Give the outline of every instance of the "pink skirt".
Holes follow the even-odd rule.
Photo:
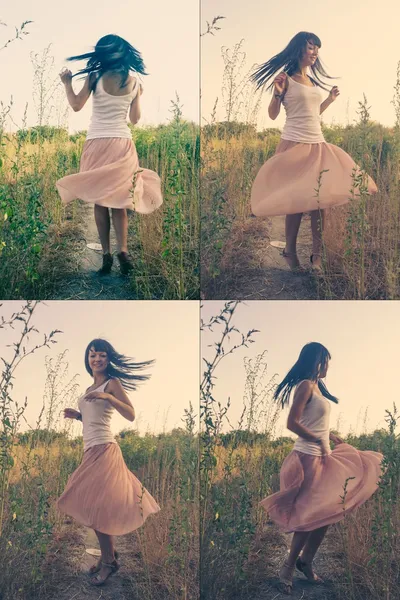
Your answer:
[[[295,214],[346,204],[351,196],[351,190],[354,185],[352,178],[353,169],[360,173],[359,169],[351,157],[342,149],[334,145],[324,142],[313,144],[281,140],[276,149],[275,155],[268,160],[260,169],[252,186],[251,199],[251,209],[255,216],[266,217]],[[377,193],[377,188],[373,180],[368,176],[368,193],[373,194]],[[318,179],[322,170],[329,170],[322,175],[318,199],[315,191],[318,187]],[[355,194],[359,193],[356,188]]]
[[[109,443],[93,446],[84,452],[82,463],[69,478],[65,490],[56,503],[60,511],[67,514],[83,525],[109,535],[123,535],[133,531],[142,526],[146,519],[150,514],[159,512],[160,508],[154,499],[125,464],[120,447],[117,443]]]
[[[372,451],[360,451],[348,444],[343,443],[336,446],[330,455],[325,457],[310,455],[294,450],[287,456],[282,465],[280,473],[280,491],[262,500],[260,504],[268,512],[271,519],[286,533],[298,531],[309,531],[341,521],[344,516],[357,508],[370,498],[377,489],[381,471],[382,454]],[[347,491],[344,505],[340,496],[343,496],[345,482],[348,477],[355,477],[347,482]]]
[[[85,140],[80,165],[80,172],[66,176],[56,182],[57,188],[64,205],[77,198],[100,206],[121,209],[129,209],[146,214],[153,212],[163,203],[160,177],[153,171],[139,167],[138,157],[135,145],[131,139],[119,138],[97,138]]]

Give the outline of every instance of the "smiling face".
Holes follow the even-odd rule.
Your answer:
[[[309,67],[315,64],[316,60],[317,60],[318,56],[319,47],[311,41],[307,41],[302,55],[301,64],[302,67]]]
[[[109,363],[107,353],[104,351],[96,351],[94,347],[91,347],[89,351],[88,358],[89,366],[92,371],[93,375],[100,374],[105,372]]]

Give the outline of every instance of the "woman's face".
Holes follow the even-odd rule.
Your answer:
[[[96,373],[98,374],[103,373],[107,369],[108,363],[108,357],[106,352],[102,351],[97,351],[93,348],[90,348],[88,357],[89,365],[94,375]]]
[[[318,53],[319,49],[316,45],[311,42],[307,41],[306,46],[303,51],[302,62],[301,60],[302,66],[306,67],[314,65],[318,57]]]
[[[325,362],[321,364],[319,369],[319,373],[318,377],[321,378],[322,378],[326,377],[329,365],[329,359],[327,358]]]

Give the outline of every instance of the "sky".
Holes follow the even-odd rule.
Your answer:
[[[18,2],[3,2],[0,11],[0,20],[9,27],[0,26],[0,47],[12,36],[15,27],[27,20],[34,21],[26,27],[29,35],[12,43],[5,49],[0,51],[0,62],[2,77],[0,99],[7,104],[12,94],[14,102],[13,115],[18,124],[21,120],[26,102],[30,104],[28,124],[35,124],[36,113],[32,101],[33,70],[30,59],[30,52],[40,53],[51,43],[51,52],[55,58],[55,76],[67,65],[65,57],[91,51],[99,38],[110,33],[118,34],[126,39],[141,52],[149,75],[143,79],[144,93],[141,99],[142,111],[141,125],[163,123],[170,118],[171,99],[175,99],[175,91],[179,96],[184,118],[199,122],[199,13],[198,0],[170,0],[167,4],[156,0],[148,0],[144,3],[137,0],[114,0],[111,5],[102,5],[96,0],[71,0],[62,9],[57,2],[49,0],[18,0]],[[69,131],[87,129],[91,113],[91,99],[79,113],[69,112]],[[75,72],[85,63],[68,63],[68,68]],[[77,92],[83,83],[74,79],[74,88]]]
[[[267,383],[275,373],[279,384],[296,361],[302,347],[308,342],[317,341],[326,346],[332,357],[325,382],[330,392],[339,398],[339,405],[332,404],[331,427],[335,427],[340,416],[341,433],[345,434],[351,430],[362,434],[364,411],[368,409],[366,427],[368,431],[385,426],[385,409],[391,409],[394,401],[400,410],[400,400],[398,394],[398,350],[400,335],[400,302],[350,301],[252,301],[239,304],[233,318],[233,323],[243,334],[253,328],[261,331],[253,336],[254,342],[248,349],[240,348],[223,360],[215,373],[216,378],[215,396],[224,406],[229,396],[232,402],[228,415],[232,424],[236,425],[242,410],[245,374],[243,361],[245,357],[254,357],[265,350],[268,367]],[[202,354],[207,360],[213,355],[209,344],[219,339],[219,327],[214,327],[214,333],[207,331],[202,334]],[[206,322],[210,316],[218,314],[224,303],[219,301],[203,302],[202,319]],[[284,408],[278,424],[278,434],[289,435],[286,425],[288,411]],[[232,334],[231,343],[237,343],[240,338]]]
[[[190,400],[198,416],[199,356],[199,303],[195,301],[96,301],[51,301],[38,304],[33,316],[33,323],[40,333],[31,337],[31,344],[42,342],[43,334],[56,329],[63,331],[56,338],[58,343],[39,350],[25,359],[15,373],[13,397],[20,405],[28,397],[28,404],[25,415],[30,426],[34,427],[42,405],[46,378],[45,357],[55,357],[66,349],[70,377],[76,374],[79,385],[79,395],[93,383],[84,366],[84,355],[87,344],[94,338],[104,337],[113,344],[117,351],[140,361],[155,359],[155,363],[149,370],[151,378],[129,395],[136,412],[136,422],[130,423],[115,410],[111,425],[113,433],[118,433],[122,428],[137,429],[143,434],[146,430],[154,432],[168,431],[175,427],[184,426],[181,420]],[[0,356],[10,358],[12,349],[5,347],[17,339],[18,327],[14,331],[1,329]],[[0,305],[0,318],[8,316],[22,306],[22,302],[8,301]],[[76,423],[76,433],[81,435],[81,423]],[[22,423],[21,432],[28,427]],[[77,408],[77,402],[70,407]]]
[[[254,65],[263,63],[283,49],[294,35],[300,31],[310,31],[318,35],[322,43],[320,56],[330,76],[341,77],[331,85],[338,85],[341,94],[322,116],[325,124],[336,123],[347,124],[357,118],[358,101],[362,100],[365,92],[371,111],[371,118],[387,126],[394,125],[395,116],[392,104],[397,67],[400,57],[398,26],[400,19],[400,3],[396,0],[363,0],[337,0],[333,3],[307,0],[287,0],[283,2],[260,2],[256,0],[247,0],[245,4],[228,0],[202,0],[201,31],[206,31],[206,21],[210,21],[216,16],[226,17],[218,23],[222,30],[202,37],[202,98],[201,102],[202,122],[209,119],[216,97],[219,97],[219,120],[225,119],[225,112],[221,103],[221,86],[223,70],[221,47],[231,48],[243,38],[243,49],[247,55],[247,70]],[[269,92],[265,93],[258,128],[282,127],[284,123],[284,110],[274,122],[270,120],[267,112],[270,96]],[[324,99],[326,93],[322,90]]]

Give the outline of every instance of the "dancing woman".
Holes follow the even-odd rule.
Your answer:
[[[289,403],[291,391],[296,389],[287,422],[288,429],[298,435],[293,449],[283,462],[280,473],[280,490],[260,502],[271,518],[283,531],[293,534],[289,555],[280,569],[279,578],[281,590],[289,595],[292,590],[294,569],[298,569],[311,582],[324,583],[313,570],[313,560],[329,526],[338,522],[370,498],[377,488],[381,472],[382,454],[372,451],[359,451],[329,431],[329,421],[331,402],[339,402],[328,390],[322,379],[326,377],[330,356],[328,350],[321,344],[314,342],[304,346],[297,361],[277,388],[274,397],[283,407]],[[346,486],[345,501],[340,500]],[[334,450],[330,450],[330,442],[334,443]]]
[[[329,90],[323,79],[332,79],[324,69],[319,59],[320,39],[314,33],[300,32],[292,39],[284,50],[257,68],[251,77],[259,90],[279,71],[283,69],[267,88],[275,88],[269,107],[270,119],[276,119],[283,104],[286,112],[286,122],[274,156],[261,167],[252,186],[251,206],[254,216],[267,217],[286,214],[286,246],[282,254],[292,270],[301,270],[296,247],[298,233],[303,213],[311,211],[311,223],[313,246],[310,262],[314,270],[322,272],[322,241],[325,209],[347,203],[353,188],[356,194],[360,187],[359,181],[364,180],[369,194],[377,193],[377,187],[369,176],[363,176],[351,157],[340,148],[325,141],[321,128],[320,115],[336,100],[340,93],[337,85],[331,88],[326,99],[322,101],[320,89]]]
[[[97,565],[90,569],[91,583],[96,586],[102,585],[114,573],[119,570],[118,554],[114,549],[113,536],[126,534],[140,528],[150,514],[158,512],[160,508],[154,499],[125,464],[120,448],[114,438],[110,425],[112,415],[115,409],[130,422],[135,419],[135,411],[125,390],[135,390],[138,382],[145,381],[150,376],[137,373],[152,363],[152,361],[138,363],[118,353],[108,341],[101,339],[94,339],[87,347],[85,354],[85,367],[93,379],[93,383],[79,399],[79,411],[67,407],[64,412],[64,418],[81,420],[83,424],[84,453],[82,462],[70,477],[63,493],[57,502],[58,509],[71,516],[84,526],[94,529],[101,549],[101,557]]]
[[[160,177],[152,170],[139,168],[138,156],[127,121],[127,114],[133,125],[140,119],[140,99],[143,89],[137,76],[146,74],[141,54],[124,39],[116,35],[106,35],[97,42],[93,52],[68,58],[68,61],[87,60],[87,65],[73,76],[70,70],[65,69],[59,74],[66,90],[68,101],[74,111],[80,111],[93,93],[93,108],[92,117],[81,157],[80,172],[61,178],[56,184],[62,200],[65,204],[77,198],[94,204],[95,219],[103,252],[103,264],[98,274],[103,275],[111,272],[113,261],[110,244],[110,208],[118,246],[117,256],[122,274],[127,274],[134,269],[127,250],[128,227],[127,208],[142,213],[151,213],[162,204]],[[76,75],[87,75],[82,89],[76,95],[72,87],[72,78]]]

